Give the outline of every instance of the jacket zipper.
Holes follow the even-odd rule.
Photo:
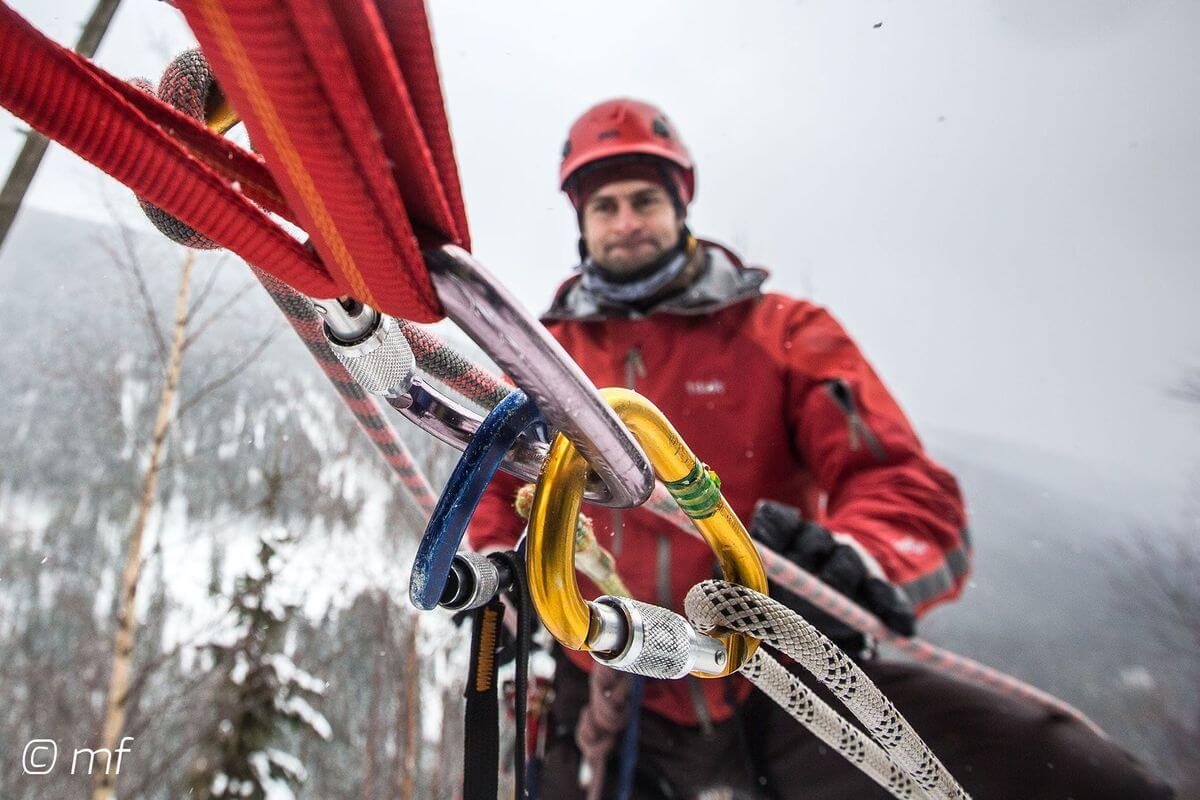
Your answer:
[[[846,418],[848,429],[850,450],[856,452],[865,444],[875,458],[880,461],[885,461],[887,457],[886,452],[873,432],[865,422],[855,402],[852,389],[845,380],[839,378],[825,381],[825,388]]]
[[[641,350],[638,346],[633,346],[627,351],[624,361],[626,387],[632,390],[636,389],[636,381],[638,377],[644,378],[647,374]]]

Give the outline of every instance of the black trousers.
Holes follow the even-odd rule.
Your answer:
[[[1171,789],[1148,774],[1144,766],[1112,742],[1096,736],[1079,723],[977,685],[946,676],[919,665],[869,658],[860,665],[899,709],[975,800],[1155,800],[1174,797]],[[756,691],[734,718],[717,724],[707,736],[695,727],[678,725],[650,712],[643,712],[634,797],[650,800],[693,798],[740,798],[746,800],[872,800],[891,796],[809,733],[764,695]],[[578,712],[587,699],[587,674],[559,657],[542,782],[543,800],[571,800],[585,796],[578,787],[579,757],[573,734]],[[612,797],[617,784],[615,755],[605,782],[605,797]],[[836,708],[842,708],[820,687],[817,691]]]

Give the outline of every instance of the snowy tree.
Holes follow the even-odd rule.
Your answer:
[[[332,733],[327,719],[309,703],[324,693],[325,683],[296,666],[283,649],[284,638],[295,607],[280,600],[272,590],[281,559],[279,551],[291,542],[273,531],[261,535],[255,569],[237,579],[230,602],[236,625],[233,634],[206,647],[222,677],[218,692],[219,720],[206,738],[208,754],[198,760],[188,786],[197,800],[236,798],[240,800],[293,800],[294,790],[306,780],[307,772],[300,760],[285,750],[286,743],[297,736],[315,736],[327,741]]]

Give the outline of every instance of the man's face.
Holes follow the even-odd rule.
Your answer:
[[[588,252],[596,263],[609,272],[618,275],[634,272],[652,262],[677,243],[685,221],[677,213],[669,194],[661,185],[647,180],[632,179],[612,182],[595,191],[588,200],[582,215],[582,233]]]

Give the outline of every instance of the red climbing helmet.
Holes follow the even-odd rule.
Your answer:
[[[560,172],[560,188],[570,193],[568,186],[571,179],[581,168],[615,156],[642,155],[661,158],[678,168],[678,187],[682,204],[689,204],[695,193],[695,173],[692,158],[669,119],[661,110],[647,103],[627,98],[618,98],[599,103],[580,116],[571,127],[564,147]]]

